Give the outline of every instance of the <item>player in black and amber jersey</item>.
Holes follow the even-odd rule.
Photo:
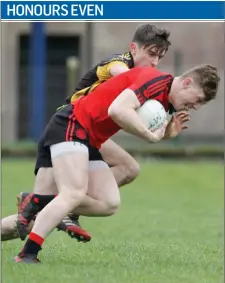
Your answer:
[[[147,24],[139,27],[135,33],[131,44],[130,45],[130,51],[122,54],[116,54],[102,61],[91,69],[80,81],[71,97],[66,98],[67,103],[73,102],[81,96],[90,94],[99,85],[112,77],[127,71],[135,67],[155,67],[165,54],[170,46],[169,33],[167,30],[159,28],[151,24]],[[100,151],[104,159],[110,167],[119,186],[127,184],[134,180],[139,175],[139,166],[135,159],[132,157],[123,149],[111,140],[107,140],[101,147]],[[44,152],[39,152],[35,169],[35,173],[38,174],[36,181],[36,185],[34,189],[34,193],[41,194],[44,192],[46,194],[54,193],[55,184],[52,180],[51,168],[52,164],[44,158],[45,154]],[[68,218],[58,228],[68,232],[80,240],[90,240],[90,235],[79,228],[79,223],[77,217],[69,215],[73,218],[73,222]],[[106,194],[104,188],[99,188],[98,195],[93,196],[96,198],[100,198]],[[10,231],[7,218],[2,223],[3,231]],[[22,233],[20,228],[25,226],[19,219],[18,224],[18,228],[21,237]],[[24,210],[25,205],[20,205],[20,212]],[[32,200],[32,196],[28,196],[25,201]],[[30,207],[37,207],[35,203]],[[23,229],[25,236],[27,232]],[[110,203],[110,195],[109,197],[108,204]],[[12,225],[14,230],[14,221]]]
[[[73,94],[65,99],[67,103],[73,102],[78,98],[83,95],[87,95],[92,91],[100,84],[107,80],[114,75],[120,73],[120,70],[121,71],[133,68],[136,64],[134,64],[134,59],[131,51],[126,53],[120,54],[115,54],[105,60],[101,61],[100,63],[95,66],[85,74],[76,87]],[[154,54],[152,53],[152,55],[156,55]],[[155,62],[155,58],[153,61]],[[115,68],[117,69],[119,70],[115,70]]]
[[[107,80],[111,77],[121,73],[135,67],[139,67],[150,66],[155,67],[158,63],[163,57],[167,51],[169,47],[170,43],[168,39],[169,33],[165,30],[158,29],[154,26],[150,25],[146,25],[140,27],[137,31],[134,36],[133,41],[130,45],[130,51],[122,54],[115,54],[105,60],[102,61],[87,72],[84,76],[80,81],[71,96],[66,98],[67,103],[73,102],[82,95],[86,95],[95,89],[98,85]]]

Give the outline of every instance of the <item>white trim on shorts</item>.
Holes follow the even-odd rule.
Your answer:
[[[63,142],[55,144],[50,146],[51,158],[54,158],[59,157],[63,155],[65,155],[69,153],[76,152],[84,152],[88,154],[89,154],[89,151],[87,146],[79,142],[71,141],[66,141],[68,142]]]
[[[109,169],[109,167],[107,163],[105,161],[101,160],[92,160],[94,161],[89,161],[89,171],[92,171],[98,169]]]

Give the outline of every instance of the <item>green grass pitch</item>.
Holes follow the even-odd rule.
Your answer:
[[[141,166],[141,174],[135,182],[121,189],[122,203],[121,207],[116,215],[108,218],[81,218],[81,223],[92,235],[92,241],[87,244],[77,243],[62,232],[54,231],[44,244],[44,249],[40,252],[41,265],[27,265],[14,263],[13,258],[21,248],[23,243],[17,240],[2,243],[2,283],[68,283],[73,282],[88,283],[222,283],[223,275],[223,168],[221,163],[205,162],[150,162]],[[33,160],[20,160],[3,160],[2,169],[2,217],[16,212],[15,197],[18,192],[32,189],[33,181]]]

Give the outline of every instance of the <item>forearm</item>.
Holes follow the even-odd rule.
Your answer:
[[[163,139],[164,140],[170,139],[174,137],[170,135],[172,135],[170,124],[171,120],[172,119],[170,119],[165,131],[165,133]]]
[[[165,132],[165,134],[163,138],[163,140],[165,140],[173,138],[174,137],[170,137],[172,136],[167,132]]]
[[[151,139],[151,132],[148,130],[140,119],[135,110],[133,109],[123,109],[122,111],[115,114],[111,116],[112,120],[116,123],[125,131],[129,133],[137,136],[146,140],[150,141]]]

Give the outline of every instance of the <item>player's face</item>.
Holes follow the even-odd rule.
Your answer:
[[[159,49],[155,46],[147,46],[149,47],[140,46],[136,43],[131,43],[130,48],[131,52],[133,56],[134,62],[135,67],[156,67],[161,59],[162,59],[165,53],[166,52]]]
[[[192,78],[185,78],[185,79],[181,81],[176,93],[175,94],[173,99],[173,103],[172,103],[174,107],[177,111],[184,110],[192,110],[190,109],[198,110],[205,102],[205,98],[203,90],[198,86],[194,84]]]

